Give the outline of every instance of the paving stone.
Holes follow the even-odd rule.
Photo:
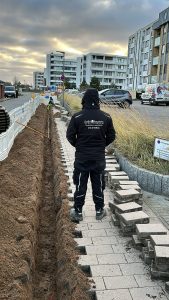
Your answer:
[[[135,251],[135,249],[131,246],[127,244],[129,243],[125,243],[123,244],[119,244],[111,245],[112,249],[113,249],[114,253],[120,254],[129,253],[134,253]]]
[[[143,246],[143,243],[139,240],[137,235],[132,235],[132,240],[135,248],[141,250]]]
[[[95,246],[91,245],[93,246],[88,246],[84,247],[86,248],[86,253],[90,255],[93,254],[110,254],[114,253],[112,248],[111,245],[102,245],[98,246],[100,245]]]
[[[94,217],[85,217],[81,223],[84,223],[82,224],[87,223],[87,224],[94,223],[98,223],[99,224],[103,222],[96,220],[96,218]],[[97,229],[96,227],[95,229]]]
[[[134,277],[135,276],[116,276],[112,277],[104,277],[104,279],[105,285],[107,289],[114,289],[129,288],[133,288],[138,286],[138,285]]]
[[[114,158],[108,158],[107,160],[106,158],[106,163],[111,164],[109,163],[113,163],[117,164],[117,160]]]
[[[159,300],[166,300],[168,299],[165,294],[161,287],[145,287],[141,288],[136,288],[130,289],[130,292],[133,300],[148,300],[152,299]]]
[[[90,229],[107,229],[112,227],[113,226],[109,223],[111,222],[103,222],[105,223],[101,222],[99,223],[98,221],[94,223],[88,223],[89,230]]]
[[[123,275],[138,275],[149,274],[149,268],[146,266],[141,262],[142,263],[135,263],[121,264],[119,265]]]
[[[116,236],[117,242],[120,244],[124,244],[128,242],[132,241],[131,237],[128,237]]]
[[[117,171],[113,172],[109,172],[109,176],[111,179],[111,176],[127,176],[126,172],[122,171]]]
[[[97,256],[95,255],[81,255],[78,260],[78,264],[82,265],[82,266],[97,265],[98,265],[98,263]]]
[[[113,227],[114,228],[109,229],[105,229],[106,235],[109,236],[115,236],[119,235],[119,230],[118,229]]]
[[[154,279],[169,279],[169,273],[168,269],[167,271],[162,271],[158,269],[153,261],[152,260],[150,272],[151,272],[151,278]]]
[[[128,290],[126,289],[116,289],[118,290],[113,290],[97,291],[96,294],[97,300],[132,300],[131,296]],[[141,300],[140,298],[139,300]]]
[[[136,181],[130,181],[132,180],[124,181],[126,180],[122,181],[119,181],[119,184],[126,185],[138,185],[140,184]]]
[[[127,262],[124,255],[122,254],[106,254],[104,255],[97,255],[98,260],[99,264],[109,264],[107,265],[111,264],[110,265],[112,264],[127,263]]]
[[[121,184],[120,183],[119,188],[123,190],[130,189],[134,189],[138,191],[141,191],[141,188],[137,185],[125,185]]]
[[[114,212],[117,211],[118,213],[122,213],[135,211],[142,210],[142,206],[133,201],[125,203],[119,204],[118,204],[113,201],[109,201],[109,205],[110,209]]]
[[[88,230],[88,225],[80,222],[80,223],[76,225],[77,230]]]
[[[134,263],[138,262],[142,262],[140,255],[140,252],[139,254],[137,253],[132,253],[132,255],[129,253],[125,253],[127,254],[124,254],[126,259],[128,263],[132,263],[136,262]]]
[[[105,289],[105,285],[103,279],[104,278],[98,277],[91,277],[93,278],[89,278],[89,281],[92,289],[95,290],[103,290]]]
[[[150,287],[154,286],[158,286],[157,282],[156,281],[152,281],[152,280],[149,274],[145,275],[134,275],[134,277],[139,287],[147,287],[151,286]]]
[[[93,242],[91,238],[75,238],[76,243],[77,241],[78,246],[82,246],[91,245],[93,244]]]
[[[94,245],[109,245],[116,244],[117,242],[117,238],[114,236],[110,237],[96,237],[92,238],[93,244]]]
[[[155,264],[158,269],[162,271],[164,271],[169,270],[169,247],[163,246],[155,246]]]
[[[107,236],[105,229],[90,230],[89,231],[87,227],[87,230],[83,230],[83,237],[102,237]]]
[[[126,180],[124,181],[129,180],[129,177],[127,176],[121,175],[123,176],[117,176],[119,175],[115,176],[117,175],[112,175],[111,178],[111,182],[114,183],[119,183],[119,181]]]
[[[114,164],[112,164],[106,163],[106,166],[105,171],[110,171],[116,169],[116,170],[120,170],[120,167],[118,163]]]
[[[114,226],[120,226],[120,222],[118,217],[116,215],[112,214],[111,219],[112,222]]]
[[[145,213],[142,211],[137,211],[135,212],[131,212],[123,213],[119,215],[120,219],[123,222],[127,225],[131,225],[136,224],[139,222],[139,223],[143,223],[145,224],[149,223],[149,216]]]
[[[131,199],[136,200],[134,199],[139,199],[140,197],[140,192],[137,191],[133,189],[128,189],[130,190],[116,190],[115,192],[115,196],[118,198],[123,200],[124,198],[124,200]]]
[[[121,276],[122,274],[121,270],[120,269],[119,265],[116,264],[112,265],[106,265],[108,264],[104,265],[103,264],[99,265],[91,266],[91,272],[92,276],[96,277],[97,276],[102,276],[100,277],[107,276]]]
[[[150,235],[159,234],[167,234],[167,230],[166,229],[163,225],[159,223],[160,224],[137,224],[136,227],[136,232],[138,236],[141,240],[142,238],[146,239],[144,238],[149,238]]]
[[[137,203],[132,201],[133,202],[131,202],[120,204],[119,204],[108,202],[111,203],[111,207],[112,207],[120,213],[124,213],[136,211],[140,211],[142,210],[142,206],[138,204]]]
[[[150,240],[152,245],[155,246],[155,245],[162,246],[169,246],[169,235],[150,235]]]

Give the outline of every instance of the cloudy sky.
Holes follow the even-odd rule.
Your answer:
[[[23,83],[32,83],[32,73],[37,70],[41,70],[45,67],[46,53],[56,50],[64,51],[72,57],[75,57],[90,52],[96,52],[127,55],[127,50],[128,36],[149,23],[158,18],[159,12],[163,10],[169,6],[169,0],[59,0],[0,0],[0,80],[6,80],[13,81],[15,76]]]

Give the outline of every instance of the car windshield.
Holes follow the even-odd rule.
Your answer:
[[[14,87],[12,86],[6,86],[5,89],[5,91],[14,91]]]

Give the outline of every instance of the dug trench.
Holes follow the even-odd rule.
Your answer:
[[[90,298],[88,291],[90,287],[87,278],[78,265],[77,261],[79,253],[77,252],[74,237],[75,225],[69,220],[69,207],[67,197],[68,186],[66,177],[61,163],[60,146],[52,112],[48,112],[45,106],[41,105],[37,110],[28,125],[32,128],[40,131],[44,134],[42,136],[26,127],[17,137],[7,159],[0,163],[0,189],[1,193],[0,206],[0,242],[1,246],[0,259],[0,299],[23,300],[89,300]]]

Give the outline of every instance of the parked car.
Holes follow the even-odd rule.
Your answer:
[[[118,89],[105,89],[100,91],[99,90],[99,95],[101,102],[105,103],[106,104],[116,104],[122,107],[129,108],[132,103],[132,97],[129,91]]]
[[[145,93],[142,93],[141,98],[141,104],[148,103],[152,105],[164,104],[169,105],[169,86],[160,84],[148,84],[145,88]]]
[[[18,97],[18,94],[15,88],[15,86],[5,86],[4,95],[6,97],[11,97],[15,98]]]

